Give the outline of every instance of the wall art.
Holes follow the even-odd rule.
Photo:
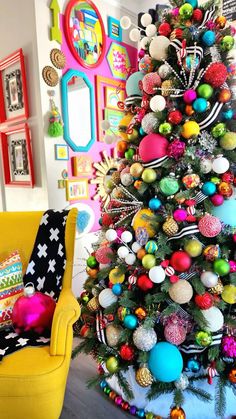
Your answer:
[[[124,115],[123,111],[114,110],[114,109],[105,108],[104,113],[104,119],[110,122],[110,130],[109,128],[106,132],[106,134],[110,135],[112,134],[119,135],[119,131],[118,127],[120,122]]]
[[[69,201],[79,200],[84,199],[88,199],[88,180],[86,179],[79,179],[75,180],[67,180],[66,183],[66,199]]]
[[[113,77],[123,80],[127,79],[128,72],[129,67],[130,69],[130,61],[129,56],[125,47],[121,45],[114,42],[112,42],[110,46],[109,50],[107,54],[107,60]]]
[[[52,25],[50,29],[50,40],[54,40],[61,44],[62,42],[62,33],[60,29],[59,22],[60,8],[58,2],[58,0],[52,0],[49,7],[52,12]]]
[[[115,87],[109,86],[105,86],[105,107],[110,109],[119,110],[119,106],[117,105],[121,102],[124,102],[125,98],[125,91],[121,89]]]
[[[91,176],[92,174],[93,169],[92,164],[92,158],[86,154],[82,154],[84,155],[75,156],[71,157],[71,163],[72,171],[72,175],[77,177],[82,176]]]
[[[58,160],[69,160],[69,149],[67,145],[63,144],[55,144],[55,159]]]
[[[108,36],[116,41],[122,42],[122,29],[120,25],[120,21],[110,16],[108,16]]]

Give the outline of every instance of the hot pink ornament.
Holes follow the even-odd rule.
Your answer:
[[[155,72],[151,72],[151,73],[146,74],[142,80],[143,88],[144,91],[148,94],[153,94],[157,93],[156,87],[160,87],[161,83],[161,79],[159,75]]]
[[[154,133],[150,133],[141,140],[139,147],[139,154],[144,163],[147,163],[153,160],[155,160],[163,157],[167,155],[167,148],[169,143],[165,137],[159,134]]]
[[[41,334],[46,331],[50,331],[52,323],[53,316],[56,304],[54,300],[49,296],[39,292],[35,292],[34,287],[30,286],[24,288],[24,295],[18,298],[13,308],[12,315],[12,320],[15,331],[19,334],[26,332],[32,332],[37,334]]]
[[[140,59],[144,57],[146,53],[144,49],[140,49],[139,53],[138,51],[138,56]]]
[[[185,92],[183,96],[183,99],[186,104],[192,104],[197,97],[197,94],[195,90],[191,89],[190,89],[186,91]]]
[[[236,234],[233,234],[233,240],[235,244],[236,242]]]
[[[111,262],[111,258],[108,257],[114,254],[111,248],[107,246],[102,246],[95,252],[95,256],[98,262],[102,264],[109,264]]]
[[[218,235],[221,231],[222,228],[220,220],[216,217],[209,214],[205,214],[200,220],[198,224],[198,227],[201,234],[206,237],[214,237]]]
[[[232,336],[224,336],[221,343],[222,345],[222,351],[224,355],[228,357],[235,358],[236,356],[236,337]]]
[[[212,196],[211,195],[210,199],[212,203],[214,206],[218,206],[222,205],[224,201],[224,197],[223,196],[219,194],[216,194]]]
[[[231,274],[232,272],[236,272],[236,262],[232,260],[229,261],[230,269]]]
[[[187,216],[188,215],[186,210],[182,208],[179,208],[175,210],[173,214],[173,218],[178,222],[182,222],[186,220]]]

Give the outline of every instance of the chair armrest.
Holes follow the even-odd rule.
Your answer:
[[[72,334],[72,326],[79,317],[81,312],[80,307],[75,297],[70,289],[62,289],[59,299],[57,303],[53,318],[51,334],[50,351],[50,355],[66,355],[66,351],[68,334]]]

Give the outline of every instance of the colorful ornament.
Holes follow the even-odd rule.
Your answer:
[[[126,81],[126,90],[127,96],[130,96],[134,95],[138,96],[142,96],[142,92],[140,89],[140,81],[142,81],[144,77],[144,74],[140,71],[136,72],[135,72],[129,76],[129,77]],[[121,120],[120,124],[123,125],[124,125]]]
[[[136,329],[136,328],[138,325],[138,320],[136,316],[132,314],[127,314],[124,318],[123,323],[126,328],[132,330]]]
[[[170,419],[186,419],[186,416],[184,411],[181,407],[177,406],[176,406],[172,408],[170,412]]]
[[[169,216],[171,217],[168,217],[162,226],[162,228],[165,233],[168,237],[171,237],[175,235],[178,231],[179,230],[177,222],[175,221],[173,217]]]
[[[119,368],[119,363],[116,357],[114,356],[110,356],[107,360],[105,366],[106,364],[106,367],[108,371],[108,372],[112,373],[112,374],[117,372]]]
[[[145,75],[142,81],[143,85],[143,89],[147,94],[152,95],[156,93],[156,88],[161,86],[161,79],[157,72],[152,72]]]
[[[187,369],[190,371],[195,373],[200,371],[201,366],[198,360],[194,358],[190,358],[187,362]]]
[[[112,229],[108,229],[105,234],[106,239],[110,242],[115,241],[117,238],[117,234],[116,230]]]
[[[159,184],[160,189],[163,194],[167,196],[169,196],[173,195],[178,192],[179,188],[179,183],[177,179],[173,176],[170,176],[162,178]]]
[[[122,344],[120,348],[119,353],[122,359],[126,361],[132,361],[134,357],[135,353],[133,348],[130,345],[126,344]]]
[[[182,131],[181,134],[185,139],[189,139],[193,137],[196,137],[200,132],[200,128],[197,122],[193,121],[186,121],[182,127]]]
[[[210,214],[206,214],[199,220],[198,227],[201,234],[206,237],[214,237],[218,235],[221,232],[222,228],[220,220],[218,218],[211,215]]]
[[[141,122],[141,126],[144,132],[144,133],[148,134],[153,133],[156,129],[158,125],[159,122],[155,112],[148,112],[143,118]]]
[[[86,262],[88,267],[91,268],[97,268],[98,266],[98,261],[97,261],[95,256],[89,256],[89,257]]]
[[[225,88],[224,88],[220,90],[218,97],[218,101],[222,103],[226,103],[230,101],[232,95],[230,90]]]
[[[202,113],[206,111],[207,109],[208,104],[206,100],[207,99],[205,99],[201,97],[202,98],[197,98],[193,103],[193,109],[198,113]]]
[[[144,182],[149,184],[150,183],[156,182],[155,181],[157,177],[156,171],[155,170],[150,168],[145,168],[143,172],[141,177]]]
[[[165,339],[170,343],[174,344],[175,345],[179,345],[183,343],[185,341],[186,337],[186,330],[183,325],[179,324],[178,320],[176,318],[175,320],[171,320],[165,325],[164,332]]]
[[[228,376],[229,381],[233,384],[236,384],[236,368],[232,368],[229,373]]]
[[[213,306],[213,299],[211,294],[207,292],[203,293],[205,294],[197,295],[199,294],[195,295],[194,299],[195,303],[199,308],[203,310],[208,309]]]
[[[213,287],[209,290],[212,294],[221,295],[223,291],[223,287],[224,288],[222,283],[220,279],[218,277],[218,281],[216,285],[216,286]]]
[[[204,79],[206,83],[211,85],[213,88],[217,88],[221,87],[226,80],[227,78],[227,69],[225,65],[223,63],[219,62],[215,62],[211,64],[210,65],[204,75]]]
[[[145,319],[147,315],[147,311],[143,308],[141,307],[137,307],[139,308],[135,309],[135,315],[139,318],[137,319],[141,320]]]
[[[212,342],[212,337],[210,332],[206,331],[198,331],[197,333],[196,331],[195,337],[196,343],[201,346],[205,347],[209,346]]]
[[[166,276],[165,271],[162,266],[153,266],[149,271],[149,276],[150,280],[154,283],[160,283],[164,281],[165,277]]]
[[[218,194],[214,194],[214,195],[210,197],[210,199],[213,205],[216,206],[220,206],[224,203],[224,199],[222,195]]]
[[[146,231],[148,236],[146,242],[142,244],[136,235],[136,239],[141,245],[146,244],[147,240],[148,242],[148,237],[152,238],[155,234],[158,227],[158,224],[156,220],[154,212],[149,209],[145,208],[138,211],[138,213],[134,216],[132,224],[134,229],[137,233],[137,229],[141,227],[141,228],[145,228]]]
[[[139,71],[140,71],[144,74],[150,73],[153,69],[153,64],[152,60],[150,56],[146,54],[145,56],[140,59],[139,64]]]
[[[211,47],[215,43],[216,39],[215,34],[212,30],[209,30],[205,32],[204,33],[202,36],[202,40],[203,44],[207,47]]]
[[[100,292],[98,297],[99,303],[103,308],[107,308],[108,307],[116,302],[118,298],[117,297],[112,291],[110,288],[106,288]]]
[[[169,135],[172,131],[172,126],[169,122],[165,122],[159,125],[159,130],[160,134],[165,135]]]
[[[170,24],[166,22],[162,22],[164,23],[161,23],[158,29],[159,35],[166,36],[164,37],[169,37],[170,34],[172,30]]]
[[[193,12],[192,18],[194,22],[201,23],[203,18],[203,11],[201,9],[195,8]]]
[[[149,235],[147,229],[142,227],[138,227],[135,231],[135,236],[138,244],[142,246],[146,244],[149,238]],[[146,253],[145,249],[139,249],[137,253],[137,255],[138,259],[142,259],[142,258]]]
[[[158,69],[158,73],[162,79],[166,79],[170,74],[170,70],[168,65],[164,64],[162,64]]]
[[[116,347],[118,345],[121,333],[122,333],[122,328],[119,326],[112,324],[107,324],[106,329],[106,338],[108,346],[112,347]]]
[[[183,272],[187,271],[190,267],[192,262],[190,256],[185,251],[179,250],[180,251],[176,251],[171,255],[170,262],[171,266],[177,271],[179,272]]]
[[[180,17],[184,20],[186,20],[190,19],[193,13],[193,8],[191,4],[187,3],[183,4],[179,9],[179,13]]]
[[[224,150],[228,150],[230,151],[235,149],[236,147],[236,133],[234,132],[226,132],[220,139],[220,145]]]
[[[225,197],[229,197],[233,194],[233,190],[230,184],[226,182],[220,182],[218,186],[219,193],[223,196]],[[230,201],[226,201],[224,202],[228,202]]]
[[[224,259],[216,259],[213,264],[213,268],[214,272],[220,276],[223,276],[227,275],[230,271],[230,266],[228,262]]]
[[[120,296],[122,294],[123,290],[122,285],[119,283],[117,283],[112,286],[112,291],[116,296]]]
[[[172,94],[173,88],[173,84],[172,80],[164,80],[161,85],[161,92],[162,96],[166,97],[170,96],[171,92]]]
[[[218,277],[214,272],[208,271],[203,271],[200,277],[201,281],[205,287],[211,288],[216,286],[218,282]],[[211,260],[213,259],[209,259],[207,260]]]
[[[180,208],[176,209],[173,213],[173,216],[174,220],[178,222],[182,222],[185,221],[188,215],[187,211],[186,210],[182,208]]]
[[[111,270],[109,274],[109,281],[113,284],[119,283],[123,283],[125,279],[125,275],[119,268],[115,268]]]
[[[222,338],[221,345],[223,354],[227,357],[236,358],[236,337],[234,336],[232,336],[228,335],[230,336],[225,336]]]
[[[226,127],[225,123],[220,123],[216,124],[212,129],[211,132],[213,137],[215,138],[219,138],[225,135],[226,131]]]
[[[225,285],[222,293],[221,296],[224,301],[229,304],[235,304],[236,302],[236,286],[232,284],[227,284],[229,285]]]
[[[154,329],[152,328],[146,328],[143,326],[139,326],[135,331],[133,334],[133,341],[135,345],[139,350],[147,352],[151,350],[155,345],[157,341],[157,336]]]
[[[180,380],[175,381],[175,383],[174,383],[176,388],[180,390],[184,390],[188,387],[189,383],[189,380],[187,375],[182,373],[179,379]]]
[[[201,255],[202,251],[202,243],[199,241],[195,239],[191,239],[185,244],[184,249],[189,255],[191,257],[197,257]]]
[[[202,98],[206,99],[207,101],[212,96],[214,91],[211,85],[207,84],[203,83],[205,84],[200,84],[197,90],[198,95]]]
[[[152,133],[144,137],[141,141],[139,147],[139,153],[141,158],[144,163],[148,163],[154,160],[156,160],[163,157],[167,154],[168,143],[167,139],[159,134]]]
[[[158,248],[157,243],[153,240],[151,240],[147,242],[145,246],[145,248],[146,252],[150,254],[154,254],[157,250]]]
[[[167,117],[167,121],[172,124],[175,125],[179,125],[181,122],[183,118],[183,117],[182,113],[178,110],[177,109],[175,110],[170,111]]]
[[[191,173],[186,175],[182,178],[182,181],[184,185],[187,189],[195,188],[196,187],[200,184],[201,180],[199,176],[199,175]]]
[[[156,198],[151,198],[151,200],[149,202],[149,208],[154,211],[156,211],[160,208],[162,204],[160,200],[159,199],[155,197]]]
[[[135,378],[138,384],[142,387],[147,387],[151,385],[153,381],[153,377],[150,371],[146,366],[142,366],[136,371]],[[146,419],[148,419],[147,417],[147,413],[146,415]],[[151,419],[150,417],[149,419]]]
[[[213,182],[207,181],[209,182],[205,182],[202,187],[202,192],[207,196],[211,196],[215,194],[216,190],[216,186]]]
[[[142,275],[138,277],[137,281],[137,285],[142,291],[147,292],[151,289],[152,289],[154,285],[153,283],[147,275]]]
[[[119,320],[123,322],[126,315],[130,314],[130,310],[128,308],[124,307],[122,307],[122,306],[118,308],[117,313]]]
[[[102,246],[96,251],[95,255],[97,262],[104,264],[109,264],[111,262],[111,258],[108,256],[112,256],[113,255],[113,251],[110,247],[106,246]]]
[[[233,36],[229,35],[225,35],[221,41],[220,46],[222,51],[226,52],[227,51],[231,51],[229,50],[233,49],[234,45],[234,40]]]
[[[218,16],[215,21],[215,22],[219,28],[223,29],[225,27],[227,20],[225,16]]]
[[[231,199],[229,200],[225,200],[221,206],[219,207],[214,207],[212,210],[212,214],[218,218],[222,222],[232,227],[236,227],[236,203],[235,199]],[[221,195],[222,193],[220,189]]]
[[[168,153],[167,153],[169,157],[173,157],[176,161],[177,160],[184,155],[185,150],[186,146],[184,142],[176,138],[169,144],[168,149]]]
[[[93,312],[97,311],[100,307],[99,301],[97,296],[95,296],[88,302],[87,307],[89,311]]]
[[[193,295],[193,289],[190,283],[185,280],[179,280],[179,281],[170,286],[168,293],[173,301],[179,304],[184,304],[188,303],[191,299]]]
[[[212,307],[206,310],[201,310],[202,313],[204,317],[207,322],[207,325],[206,330],[211,332],[215,332],[219,330],[223,327],[224,322],[224,318],[222,312],[216,307]]]
[[[150,254],[146,254],[142,259],[142,264],[145,269],[149,270],[156,265],[156,259],[154,255]]]
[[[183,368],[183,361],[182,356],[180,352],[177,347],[167,342],[159,342],[154,346],[150,352],[149,356],[148,365],[151,372],[154,377],[158,380],[162,382],[171,382],[179,379]]]
[[[196,100],[197,96],[197,95],[196,91],[192,89],[187,89],[189,90],[186,90],[183,96],[183,99],[185,103],[190,105]]]

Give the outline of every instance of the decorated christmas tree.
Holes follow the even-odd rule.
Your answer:
[[[99,374],[94,383],[100,381],[101,388],[118,406],[136,416],[151,419],[158,416],[130,404],[133,397],[132,381],[127,380],[127,373],[132,371],[134,384],[146,389],[145,398],[155,400],[169,393],[174,396],[168,410],[171,418],[185,418],[184,401],[193,395],[209,403],[215,402],[215,416],[223,417],[226,405],[226,389],[230,389],[236,397],[236,263],[235,259],[236,229],[236,202],[235,198],[236,172],[236,133],[235,92],[236,66],[234,62],[234,29],[218,9],[214,1],[199,7],[196,0],[176,1],[172,8],[168,8],[153,22],[150,14],[144,14],[140,20],[147,33],[141,40],[138,63],[139,70],[129,75],[126,85],[127,98],[123,106],[125,115],[119,127],[120,137],[116,145],[118,155],[117,170],[113,171],[107,186],[110,199],[102,209],[100,238],[87,260],[88,277],[81,296],[82,316],[76,330],[83,340],[74,351],[74,356],[82,351],[93,356],[99,364]],[[115,376],[124,397],[113,390],[109,383]],[[131,21],[125,16],[121,21],[123,28],[130,28]],[[203,382],[213,383],[208,392],[198,384]],[[135,28],[130,32],[133,39],[139,36],[139,29]],[[236,413],[236,398],[233,412]]]

